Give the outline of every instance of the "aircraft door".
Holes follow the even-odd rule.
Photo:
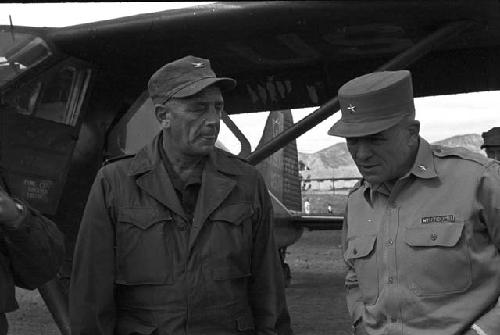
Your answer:
[[[25,200],[31,205],[46,214],[52,215],[56,213],[61,194],[66,178],[74,147],[78,137],[80,125],[80,114],[88,86],[91,71],[87,65],[75,59],[68,59],[44,72],[23,82],[17,83],[16,87],[8,90],[2,97],[2,104],[0,108],[0,160],[6,185],[14,196]]]

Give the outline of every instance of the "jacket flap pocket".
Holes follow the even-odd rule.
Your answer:
[[[464,226],[464,222],[451,223],[413,226],[407,228],[405,234],[405,240],[408,245],[418,247],[435,246],[452,247],[456,245],[461,237]]]
[[[136,208],[120,208],[118,216],[118,221],[122,222],[126,222],[135,226],[141,229],[147,229],[156,223],[161,221],[172,220],[171,215],[167,213],[158,213],[157,209],[151,208],[138,207]]]
[[[374,250],[375,244],[377,237],[376,235],[367,235],[365,236],[357,236],[348,241],[348,245],[347,249],[345,253],[345,259],[353,259],[362,258],[367,256]]]
[[[211,216],[211,220],[216,221],[224,221],[232,223],[238,225],[242,223],[242,222],[253,214],[252,206],[248,203],[239,203],[237,204],[233,204],[227,205],[216,210]]]
[[[228,266],[223,266],[215,268],[212,271],[212,275],[214,280],[227,280],[247,277],[251,276],[251,273],[233,265],[226,265]]]

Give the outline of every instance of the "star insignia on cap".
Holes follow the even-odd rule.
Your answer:
[[[192,65],[196,68],[200,68],[205,66],[205,64],[200,62],[196,63],[192,63]]]
[[[356,112],[355,108],[357,107],[351,104],[349,104],[350,105],[346,108],[352,113],[355,113]]]

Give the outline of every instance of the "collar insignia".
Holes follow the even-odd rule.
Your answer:
[[[201,63],[192,63],[192,65],[196,68],[200,68],[205,66],[205,64],[200,62]]]

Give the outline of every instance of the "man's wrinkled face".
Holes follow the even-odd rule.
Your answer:
[[[170,136],[170,144],[175,145],[175,149],[184,155],[193,156],[207,155],[213,150],[220,128],[220,119],[224,106],[223,98],[220,89],[215,86],[210,86],[197,94],[186,98],[176,99],[170,102],[168,108],[169,112],[165,116],[167,123],[162,127],[166,129],[166,136]]]
[[[418,143],[418,125],[416,132],[410,131],[410,127],[399,124],[381,132],[371,135],[359,137],[346,138],[348,149],[352,157],[362,176],[370,183],[375,184],[391,181],[400,177],[411,167],[413,156],[412,144]]]

